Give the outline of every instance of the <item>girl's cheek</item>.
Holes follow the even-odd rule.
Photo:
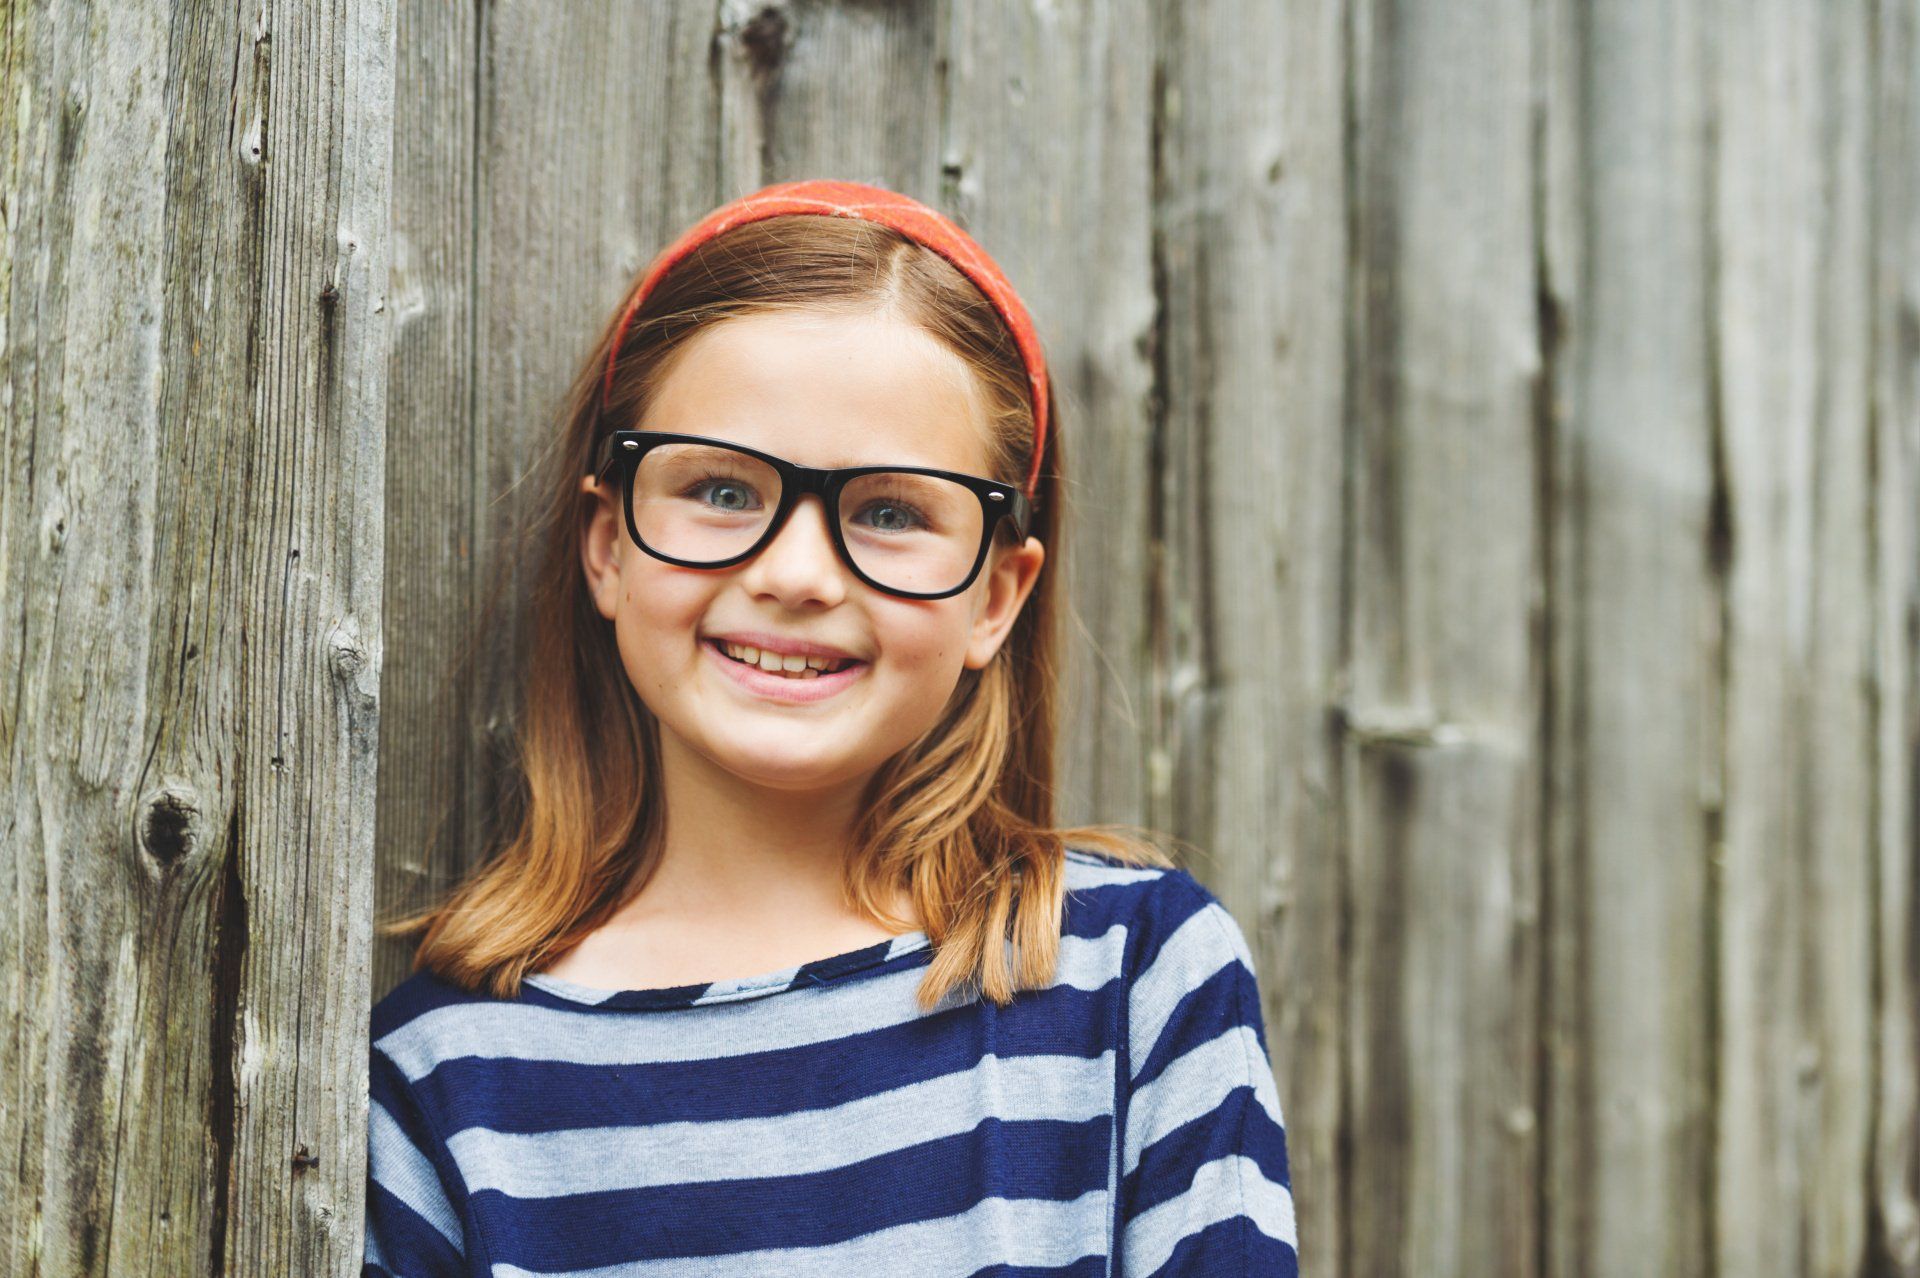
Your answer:
[[[967,613],[960,609],[943,608],[937,611],[918,612],[897,617],[883,631],[882,650],[902,673],[932,678],[949,676],[965,656]]]
[[[674,628],[689,629],[697,626],[703,604],[711,592],[707,584],[693,574],[674,570],[671,565],[659,565],[664,571],[657,571],[645,566],[639,567],[623,581],[623,609],[636,625],[652,631],[666,631]]]

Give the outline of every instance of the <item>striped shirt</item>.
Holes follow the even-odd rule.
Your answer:
[[[1068,849],[1062,944],[1053,983],[1001,1006],[960,989],[927,1013],[913,999],[932,952],[922,931],[765,976],[662,989],[608,992],[535,973],[512,1000],[466,992],[423,969],[404,980],[372,1010],[365,1275],[586,1275],[639,1278],[878,1273],[975,1276],[1297,1275],[1297,1241],[1283,1122],[1249,950],[1233,916],[1186,870],[1128,866],[1087,850]]]

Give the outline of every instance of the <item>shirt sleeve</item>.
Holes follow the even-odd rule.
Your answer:
[[[454,1278],[467,1274],[464,1216],[466,1190],[457,1168],[399,1067],[377,1048],[372,1051],[369,1080],[368,1157],[363,1278]]]
[[[1259,992],[1248,946],[1233,916],[1186,871],[1173,871],[1143,930],[1146,938],[1128,994],[1128,1097],[1121,1150],[1120,1229],[1121,1272],[1128,1278],[1269,1278],[1298,1278],[1298,1245],[1282,1112],[1267,1049]]]

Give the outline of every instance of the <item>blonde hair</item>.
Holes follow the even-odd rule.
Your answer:
[[[990,472],[1005,483],[1023,483],[1031,460],[1034,423],[1024,365],[998,314],[968,278],[936,252],[878,223],[829,216],[791,215],[744,224],[701,246],[661,280],[629,322],[605,404],[599,387],[618,316],[611,317],[577,372],[537,478],[526,654],[504,839],[495,854],[437,905],[381,926],[384,935],[423,934],[413,961],[466,988],[515,998],[522,977],[561,957],[641,890],[659,859],[662,833],[657,723],[625,675],[609,624],[590,600],[578,549],[590,498],[577,485],[603,432],[640,420],[676,354],[704,325],[760,311],[804,309],[887,313],[927,330],[972,368],[988,407]],[[1130,864],[1170,866],[1169,855],[1133,826],[1053,826],[1064,464],[1060,420],[1050,394],[1047,450],[1037,485],[1033,534],[1047,547],[1048,560],[1000,651],[983,670],[964,670],[939,723],[875,772],[845,863],[848,904],[891,931],[908,927],[883,906],[904,887],[934,950],[916,997],[927,1011],[960,986],[1000,1004],[1052,982],[1060,939],[1067,845],[1089,848]]]

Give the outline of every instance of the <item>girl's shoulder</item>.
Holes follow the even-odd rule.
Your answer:
[[[1064,934],[1083,938],[1112,937],[1120,944],[1122,973],[1130,979],[1157,965],[1184,969],[1192,976],[1235,962],[1251,968],[1251,957],[1240,925],[1213,893],[1185,868],[1131,864],[1086,848],[1067,848]]]
[[[1136,864],[1090,849],[1069,846],[1065,851],[1065,886],[1070,900],[1100,900],[1107,908],[1156,913],[1175,912],[1183,916],[1195,909],[1220,905],[1215,895],[1190,872],[1183,867]]]
[[[470,1050],[526,1015],[522,1000],[501,998],[485,992],[471,991],[429,969],[423,967],[410,974],[374,1003],[370,1015],[370,1050],[377,1066],[383,1058],[410,1080],[419,1079],[442,1060]]]
[[[374,1041],[414,1020],[448,1007],[481,1005],[506,1001],[483,992],[470,991],[432,970],[424,967],[415,970],[374,1003],[371,1012],[371,1033]]]

